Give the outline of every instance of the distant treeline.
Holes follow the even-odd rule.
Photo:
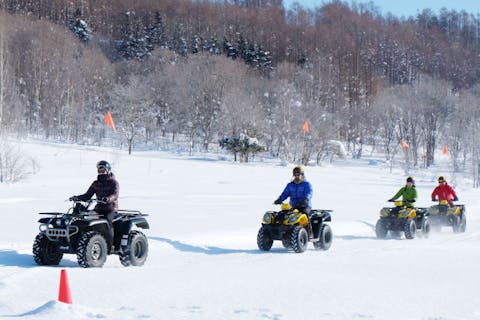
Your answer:
[[[480,152],[472,141],[478,139],[480,60],[480,14],[442,10],[438,15],[427,9],[415,16],[401,19],[392,15],[382,16],[373,4],[350,4],[340,1],[331,1],[312,10],[297,6],[287,11],[280,0],[232,1],[152,0],[14,0],[0,0],[0,94],[0,130],[84,143],[102,143],[109,134],[102,120],[106,110],[111,111],[120,133],[115,139],[155,145],[167,138],[173,142],[185,139],[191,149],[206,150],[224,137],[238,137],[243,134],[257,139],[271,155],[298,161],[321,160],[328,155],[332,140],[344,141],[353,157],[361,157],[364,143],[383,149],[391,160],[399,150],[408,166],[433,165],[435,149],[447,145],[453,156],[455,170],[473,170],[477,176]],[[410,148],[398,149],[399,141],[406,141]],[[311,131],[304,132],[301,125],[307,120]]]

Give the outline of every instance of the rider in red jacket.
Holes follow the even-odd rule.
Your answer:
[[[458,201],[458,198],[453,188],[449,185],[447,183],[444,177],[440,176],[438,180],[439,185],[434,189],[431,196],[433,202],[438,200],[439,201],[446,200],[451,205],[449,206],[453,206],[453,201]]]

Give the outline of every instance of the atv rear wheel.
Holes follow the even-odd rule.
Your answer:
[[[257,236],[257,244],[259,249],[263,251],[269,251],[271,248],[273,244],[273,240],[268,230],[263,226],[259,229]]]
[[[82,235],[79,241],[77,251],[77,260],[80,266],[85,268],[96,267],[102,267],[106,260],[108,250],[107,243],[104,237],[99,233],[94,231],[90,231]]]
[[[407,219],[405,222],[404,226],[404,230],[405,236],[407,239],[414,239],[416,234],[416,224],[414,220],[412,219]]]
[[[330,247],[332,243],[333,237],[332,231],[330,226],[326,224],[322,224],[319,234],[319,241],[313,243],[316,250],[317,249],[328,250]]]
[[[35,238],[32,251],[33,251],[33,257],[35,262],[39,265],[58,265],[62,258],[63,258],[63,254],[60,250],[58,245],[54,242],[50,241],[44,233],[39,233]]]
[[[452,223],[452,229],[454,233],[458,233],[465,232],[466,226],[466,220],[464,223],[464,217],[463,217],[460,215],[456,216],[453,216]]]
[[[146,237],[141,231],[134,230],[129,233],[128,238],[127,244],[124,251],[119,255],[120,262],[124,266],[142,266],[145,262],[147,258],[148,254],[148,242]]]
[[[463,213],[461,215],[461,222],[459,230],[460,233],[464,233],[466,230],[466,226],[467,222],[466,215],[467,214]]]
[[[307,247],[308,243],[308,234],[305,228],[304,228],[300,226],[295,226],[295,227],[292,232],[291,237],[291,241],[292,249],[297,253],[301,253],[305,251]]]
[[[385,239],[387,235],[388,231],[388,230],[383,220],[381,219],[379,219],[376,224],[375,229],[376,234],[377,238],[381,239]]]

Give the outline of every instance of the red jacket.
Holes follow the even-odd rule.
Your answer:
[[[454,190],[451,186],[446,183],[439,184],[433,191],[431,196],[433,198],[431,199],[438,198],[439,201],[444,200],[450,201],[454,198],[458,197],[457,196]]]

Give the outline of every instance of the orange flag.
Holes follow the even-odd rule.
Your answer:
[[[115,132],[116,130],[115,125],[111,114],[108,110],[105,116],[104,120]]]
[[[309,130],[309,125],[307,121],[305,121],[303,125],[303,130],[305,133],[309,133],[310,129]]]
[[[442,154],[445,155],[447,154],[448,150],[446,146],[444,146],[442,150]]]
[[[401,147],[404,149],[408,148],[409,146],[405,140],[402,140],[401,143]]]

